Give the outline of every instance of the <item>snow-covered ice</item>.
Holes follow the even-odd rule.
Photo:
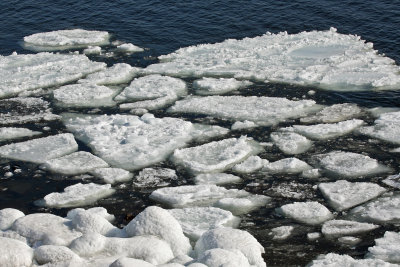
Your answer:
[[[323,205],[317,202],[295,202],[293,203],[284,205],[275,210],[286,217],[291,218],[299,222],[312,225],[317,225],[322,223],[333,218],[333,214]]]
[[[34,257],[37,262],[41,265],[49,263],[54,264],[59,263],[61,264],[65,262],[74,262],[78,263],[81,260],[79,256],[74,253],[73,251],[68,248],[64,246],[47,245],[43,245],[35,249],[34,253]]]
[[[318,186],[319,189],[328,202],[334,209],[338,211],[342,211],[358,205],[368,201],[377,197],[386,191],[386,189],[374,183],[364,182],[356,182],[352,183],[345,180],[337,180],[339,181],[328,183],[320,183]]]
[[[378,259],[355,259],[348,255],[341,255],[333,253],[328,253],[330,254],[322,255],[318,256],[317,258],[307,265],[307,267],[313,267],[336,266],[344,266],[365,267],[395,267],[399,265],[397,265],[388,263]]]
[[[244,160],[244,161],[233,166],[232,170],[235,172],[240,173],[250,173],[255,172],[259,170],[267,164],[269,163],[269,161],[265,159],[263,159],[258,156],[251,156]]]
[[[312,167],[305,162],[296,158],[286,158],[273,162],[271,162],[265,165],[262,169],[262,171],[266,172],[277,173],[300,173],[306,170],[312,169]]]
[[[43,163],[48,160],[66,155],[76,151],[78,149],[78,145],[75,140],[72,134],[66,133],[62,134],[40,138],[18,143],[14,143],[0,147],[0,156],[6,158],[14,160],[26,161],[36,163]]]
[[[333,220],[325,222],[322,226],[321,231],[324,235],[325,237],[332,238],[343,236],[360,234],[368,232],[378,228],[380,226],[376,225],[367,223],[362,223],[353,221],[343,220]]]
[[[400,111],[395,112],[391,112],[380,115],[373,126],[368,126],[360,128],[358,131],[362,134],[388,142],[396,144],[400,144]]]
[[[273,132],[270,136],[275,145],[283,152],[290,155],[296,154],[300,154],[306,152],[312,146],[312,142],[305,137],[296,133],[288,132]]]
[[[141,69],[137,67],[133,67],[128,64],[124,63],[117,63],[112,66],[101,71],[90,74],[85,77],[85,78],[78,81],[80,83],[93,83],[99,85],[109,85],[122,84],[130,82],[134,77],[140,73]]]
[[[41,132],[31,130],[26,128],[7,127],[4,127],[0,128],[0,141],[4,141],[16,139],[24,137],[29,137],[42,134],[41,133]]]
[[[17,219],[22,217],[26,215],[22,212],[16,209],[10,208],[0,209],[0,230],[3,231],[8,230]]]
[[[4,237],[0,237],[0,265],[6,267],[12,267],[31,266],[33,262],[33,249],[24,243],[20,241]]]
[[[387,231],[382,238],[375,239],[375,246],[368,248],[369,252],[367,255],[369,258],[380,259],[392,263],[400,264],[400,233],[395,232]]]
[[[306,123],[334,123],[338,122],[352,119],[360,115],[362,112],[361,108],[355,104],[349,103],[345,103],[341,104],[335,104],[331,106],[327,106],[320,111],[313,115],[306,117],[300,119],[301,122]]]
[[[193,84],[196,94],[203,95],[215,95],[224,94],[238,89],[252,85],[252,83],[248,81],[240,81],[233,78],[209,78],[205,77],[194,81]]]
[[[272,229],[271,230],[270,235],[272,235],[274,240],[284,240],[288,238],[289,238],[292,233],[294,229],[294,227],[292,226],[278,226],[280,227],[276,227]]]
[[[178,177],[175,171],[175,170],[167,168],[146,168],[142,170],[141,170],[138,175],[134,177],[133,184],[134,186],[141,187],[150,187],[167,186],[173,181],[178,179]]]
[[[125,182],[131,180],[133,176],[133,174],[126,170],[118,168],[95,168],[97,169],[91,171],[90,173],[96,177],[102,179],[105,183],[112,184],[121,182]]]
[[[217,185],[233,183],[241,182],[243,180],[239,177],[231,174],[221,173],[203,173],[205,174],[200,174],[194,177],[194,180],[196,184],[213,184]]]
[[[117,46],[117,50],[121,52],[128,53],[140,52],[144,51],[144,49],[135,45],[134,45],[131,43],[126,43]]]
[[[239,215],[246,214],[252,211],[265,206],[265,205],[271,201],[271,198],[267,196],[261,195],[251,195],[249,196],[240,198],[230,197],[222,198],[216,202],[215,202],[214,206],[222,209],[230,211],[235,215]]]

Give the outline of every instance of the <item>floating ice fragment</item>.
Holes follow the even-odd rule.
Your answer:
[[[395,149],[390,150],[390,152],[395,153],[400,153],[400,147]]]
[[[195,177],[194,179],[196,184],[212,184],[219,185],[232,183],[236,183],[241,181],[243,180],[239,177],[231,174],[221,173],[203,173],[205,174],[200,174]]]
[[[314,241],[320,238],[321,237],[321,233],[317,232],[312,232],[314,233],[308,233],[307,235],[307,239],[310,241]]]
[[[324,108],[320,111],[313,115],[306,117],[300,119],[301,122],[306,123],[334,123],[351,119],[360,115],[362,111],[356,104],[346,103],[341,104],[336,104]]]
[[[91,31],[80,29],[73,29],[71,30],[62,30],[47,32],[38,33],[23,37],[25,44],[24,43],[25,48],[30,49],[34,51],[52,51],[69,49],[74,48],[78,48],[97,45],[97,46],[109,44],[110,33],[103,31]]]
[[[33,249],[24,243],[20,241],[4,237],[0,237],[0,265],[6,267],[12,267],[31,266],[33,259]]]
[[[369,109],[368,108],[368,112],[370,112],[372,116],[376,117],[374,118],[379,118],[379,116],[385,113],[396,112],[400,111],[400,108],[394,107],[377,107]]]
[[[379,227],[380,226],[372,224],[366,223],[361,223],[353,221],[343,220],[332,220],[324,223],[321,230],[325,237],[332,238],[349,235],[355,235],[365,233],[373,230]]]
[[[228,250],[219,248],[210,249],[205,251],[200,254],[196,260],[197,262],[205,264],[207,266],[220,266],[241,267],[250,267],[249,261],[246,257],[241,251],[237,250],[230,249]]]
[[[232,124],[231,129],[234,130],[248,129],[257,127],[258,125],[251,121],[246,120],[244,121],[238,121]]]
[[[22,217],[26,215],[22,212],[16,209],[10,208],[6,208],[1,210],[0,211],[0,230],[3,231],[8,230],[17,219]]]
[[[194,81],[193,86],[195,89],[196,94],[203,95],[217,95],[226,93],[248,86],[253,84],[248,81],[239,81],[233,78],[208,78],[206,77],[199,80]]]
[[[90,46],[82,51],[86,55],[102,54],[101,53],[101,47],[99,46]]]
[[[400,174],[396,174],[398,175],[391,175],[386,178],[387,179],[382,180],[383,183],[390,186],[397,188],[400,188]]]
[[[144,49],[135,45],[134,45],[131,43],[126,43],[117,46],[117,50],[121,52],[128,53],[140,52],[144,51]]]
[[[262,195],[252,195],[245,197],[241,198],[237,198],[229,197],[223,198],[215,202],[214,206],[222,209],[230,211],[235,215],[239,215],[246,214],[252,211],[262,207],[266,205],[271,199],[270,197]]]
[[[322,223],[333,218],[333,214],[323,205],[317,202],[293,202],[295,203],[283,205],[275,210],[280,213],[286,217],[291,218],[299,222],[312,225],[317,225]]]
[[[263,159],[258,156],[251,156],[247,158],[247,159],[240,163],[235,165],[232,169],[234,172],[241,173],[251,173],[255,172],[259,170],[267,164],[269,163],[269,161],[265,159]]]
[[[374,183],[362,182],[358,182],[352,183],[345,180],[340,180],[330,183],[321,183],[317,186],[323,195],[334,209],[338,211],[342,211],[347,209],[358,205],[368,201],[375,198],[385,192],[386,192],[386,189]]]
[[[82,79],[77,82],[82,83],[93,83],[99,85],[110,85],[127,83],[131,81],[141,70],[141,68],[133,67],[128,64],[124,63],[118,63],[110,67],[98,72],[90,74],[83,79]]]
[[[42,134],[40,133],[42,132],[35,131],[29,130],[31,129],[23,128],[7,127],[4,127],[0,128],[0,141],[4,141],[21,138],[24,137],[29,137]]]
[[[71,153],[77,150],[78,146],[72,134],[67,133],[63,134],[58,135],[35,139],[23,142],[10,144],[0,147],[0,156],[9,159],[25,161],[37,163],[43,163],[48,160],[66,155]]]
[[[316,259],[307,265],[307,267],[314,267],[337,266],[343,266],[366,267],[395,267],[399,265],[397,265],[388,263],[381,260],[375,259],[354,259],[347,255],[342,255],[331,253],[325,255],[321,255]]]
[[[400,144],[400,111],[396,111],[398,112],[393,112],[385,113],[379,116],[379,118],[375,121],[375,125],[360,128],[358,131],[362,134],[385,141],[396,144]]]
[[[274,240],[284,240],[288,238],[291,235],[294,228],[293,226],[279,226],[281,227],[276,227],[272,229],[271,230],[270,234],[272,234]]]
[[[375,246],[368,248],[369,252],[367,255],[367,257],[375,259],[380,259],[388,262],[400,264],[400,233],[393,232],[387,231],[382,238],[375,239]]]
[[[176,180],[179,178],[176,174],[175,170],[166,168],[146,168],[139,172],[139,173],[134,179],[133,184],[134,186],[143,187],[150,187],[165,186],[169,185],[171,181]]]
[[[133,176],[133,174],[126,170],[118,168],[98,168],[92,171],[91,170],[91,174],[98,178],[102,179],[105,183],[112,184],[121,182],[125,182],[131,180]]]
[[[296,154],[300,154],[305,152],[312,146],[312,142],[305,137],[300,135],[296,133],[286,132],[273,132],[270,136],[275,145],[283,152],[290,155]]]
[[[92,183],[84,184],[79,183],[77,184],[66,187],[62,193],[50,193],[44,197],[43,205],[50,207],[55,207],[59,208],[66,207],[72,207],[88,205],[94,203],[98,200],[112,195],[116,190],[112,189],[110,184],[100,185]]]
[[[344,237],[339,237],[338,240],[340,243],[351,246],[354,246],[358,244],[363,240],[361,239],[356,237],[348,236],[342,236]]]
[[[300,160],[296,158],[287,158],[266,164],[263,168],[262,171],[275,173],[300,173],[306,170],[312,169],[312,167],[305,162]]]
[[[289,182],[281,182],[276,184],[275,186],[275,182],[266,192],[273,197],[280,197],[298,199],[307,199],[311,198],[315,196],[314,189],[311,184],[305,184],[299,183],[295,181],[291,181]]]

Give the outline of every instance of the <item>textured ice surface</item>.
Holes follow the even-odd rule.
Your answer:
[[[323,170],[329,173],[336,175],[348,177],[355,177],[367,175],[371,175],[389,171],[388,167],[381,165],[378,161],[374,159],[364,155],[351,152],[337,151],[333,151],[329,153],[317,155],[315,158],[319,161],[319,164]]]
[[[248,156],[256,154],[262,151],[261,146],[256,142],[243,136],[243,137],[226,139],[205,144],[200,146],[180,149],[175,150],[173,155],[171,158],[173,162],[184,167],[193,173],[216,172],[221,172],[229,168],[235,164],[247,158]]]
[[[306,123],[334,123],[351,119],[361,114],[362,110],[356,104],[346,103],[341,104],[335,104],[331,106],[327,106],[320,111],[313,115],[306,117],[300,119],[301,122]]]
[[[84,47],[96,45],[108,45],[110,36],[108,32],[102,31],[91,31],[80,29],[73,29],[71,30],[62,30],[47,32],[38,33],[27,36],[24,37],[25,47],[26,48],[36,51],[48,51],[63,50],[67,49]]]
[[[0,56],[0,98],[14,95],[26,90],[31,90],[46,87],[56,86],[75,81],[90,73],[96,72],[105,68],[106,64],[104,63],[90,61],[85,55],[67,55],[47,53],[40,53],[38,54]]]
[[[305,152],[312,146],[312,142],[305,137],[296,133],[286,132],[273,132],[270,136],[275,145],[283,152],[290,155],[295,154],[300,154]]]
[[[87,205],[94,203],[98,200],[112,195],[116,190],[112,189],[110,184],[100,185],[92,183],[84,184],[79,183],[77,184],[66,187],[62,193],[50,193],[44,197],[44,205],[48,207],[55,207],[59,208],[64,207],[73,207]]]
[[[105,168],[109,165],[104,161],[88,152],[83,151],[79,151],[65,156],[53,159],[48,160],[41,166],[45,169],[50,171],[67,175],[75,175],[85,173],[93,170],[97,168]]]
[[[237,217],[233,216],[231,212],[217,208],[213,207],[193,207],[189,208],[179,209],[174,209],[168,210],[172,215],[181,225],[184,233],[192,240],[198,240],[203,233],[211,229],[225,226],[226,227],[231,227],[236,228],[239,224],[241,220]]]
[[[392,187],[399,188],[400,188],[400,174],[396,174],[398,175],[391,175],[386,178],[387,179],[382,180],[383,183]]]
[[[188,254],[191,252],[192,248],[190,244],[189,239],[185,237],[181,226],[179,223],[168,211],[156,206],[149,206],[144,211],[139,214],[124,228],[128,236],[151,235],[158,236],[164,240],[170,245],[173,252],[175,256],[183,254]]]
[[[133,176],[133,174],[126,170],[118,168],[98,168],[92,171],[91,170],[91,174],[98,178],[102,179],[105,183],[112,184],[121,182],[125,182],[131,180]]]
[[[183,147],[189,142],[203,134],[207,137],[219,136],[226,133],[226,129],[213,127],[207,127],[191,123],[180,119],[172,118],[156,118],[150,114],[146,114],[141,117],[130,115],[114,115],[88,116],[64,115],[64,122],[68,129],[74,133],[76,137],[91,147],[94,153],[113,166],[129,170],[133,170],[142,168],[164,160],[177,148]]]
[[[275,173],[300,173],[306,170],[308,170],[312,168],[312,167],[305,162],[300,160],[296,158],[286,158],[277,161],[266,164],[263,168],[262,171]]]
[[[358,207],[352,209],[349,214],[357,220],[378,223],[400,223],[400,212],[399,208],[400,202],[400,195],[396,194],[392,196],[381,197],[377,199]]]
[[[75,140],[72,134],[68,133],[63,134],[58,135],[35,139],[23,142],[10,144],[0,147],[0,156],[8,159],[26,161],[37,163],[43,163],[48,160],[66,155],[72,153],[78,149],[78,145]]]
[[[263,247],[252,235],[245,231],[223,227],[205,232],[196,243],[195,248],[195,253],[199,256],[206,251],[211,249],[218,248],[229,250],[238,250],[246,256],[250,264],[259,267],[265,267],[266,265],[261,255],[264,251]]]
[[[305,136],[311,139],[322,140],[338,137],[349,133],[353,131],[359,127],[364,124],[364,121],[356,119],[352,119],[354,120],[342,121],[337,123],[331,124],[320,124],[307,126],[303,125],[295,125],[291,127],[284,129],[286,130],[293,131],[297,133]]]
[[[144,51],[144,49],[135,45],[134,45],[130,43],[126,43],[117,46],[117,50],[122,52],[129,53],[140,52]]]
[[[31,266],[33,259],[33,249],[24,243],[20,241],[4,237],[0,237],[0,266],[9,267],[16,267]]]
[[[205,97],[189,97],[183,100],[178,101],[167,111],[175,113],[187,113],[202,114],[235,121],[252,121],[260,125],[273,125],[291,118],[298,118],[304,116],[308,113],[319,109],[319,106],[312,100],[308,100],[292,101],[285,98],[271,97],[260,97],[252,96],[248,97],[242,96],[207,96]]]
[[[279,208],[277,208],[277,212],[280,213],[286,217],[291,218],[299,222],[312,225],[317,225],[322,223],[333,218],[333,214],[323,205],[317,202],[293,202],[295,203],[283,205]]]
[[[381,260],[375,259],[354,259],[350,256],[346,255],[341,255],[333,253],[330,253],[325,255],[321,255],[306,266],[311,267],[316,267],[335,266],[339,267],[340,266],[363,267],[395,267],[399,265],[397,265],[388,263]]]
[[[361,133],[369,136],[375,138],[392,143],[396,144],[400,144],[400,111],[396,112],[385,113],[379,116],[374,125],[360,128],[359,131]]]
[[[237,250],[228,250],[217,248],[213,248],[215,249],[210,249],[205,251],[201,254],[200,254],[196,260],[197,262],[205,264],[207,266],[219,266],[242,267],[250,267],[248,259],[244,256],[242,252]]]
[[[326,237],[331,238],[342,236],[353,235],[355,235],[371,231],[379,227],[380,226],[372,224],[366,223],[362,223],[353,221],[343,220],[332,220],[324,223],[322,227],[321,231]]]
[[[138,175],[134,177],[133,185],[135,186],[142,187],[150,187],[165,186],[169,185],[171,181],[179,179],[178,178],[178,177],[175,171],[175,170],[167,168],[146,168],[141,171],[140,171]]]
[[[23,128],[7,127],[4,127],[0,128],[0,141],[4,141],[21,138],[24,137],[28,137],[38,135],[42,134],[40,133],[42,132],[35,131],[29,130],[31,129]]]
[[[386,231],[384,237],[375,240],[375,246],[368,248],[369,252],[368,257],[376,259],[380,259],[388,262],[400,264],[400,233]]]
[[[34,254],[35,259],[40,265],[50,263],[54,264],[56,263],[73,262],[73,261],[77,263],[81,260],[80,257],[68,248],[63,246],[45,245],[44,245],[35,249]]]
[[[214,205],[216,207],[230,211],[235,215],[240,215],[245,214],[257,209],[265,206],[271,199],[270,197],[262,195],[249,195],[251,196],[241,198],[237,198],[229,197],[223,198],[217,201]]]
[[[234,172],[241,173],[251,173],[259,170],[267,164],[269,163],[269,161],[265,159],[263,159],[258,156],[251,156],[247,158],[247,159],[240,163],[235,165],[232,169]]]
[[[0,211],[0,230],[4,231],[10,228],[15,221],[16,220],[26,215],[22,212],[16,209],[10,208],[6,208],[1,210]]]
[[[244,87],[250,86],[252,83],[248,81],[239,81],[233,78],[208,78],[206,77],[199,80],[193,81],[193,86],[195,89],[196,94],[203,95],[215,95],[227,93]]]
[[[203,174],[200,174],[196,176],[195,176],[194,180],[196,184],[212,184],[219,185],[223,184],[236,183],[241,181],[243,180],[239,177],[231,174],[221,173],[207,173]]]
[[[347,209],[358,205],[368,201],[380,195],[386,191],[386,189],[374,183],[362,182],[356,182],[352,183],[345,180],[340,180],[330,183],[321,183],[317,186],[332,207],[338,211],[342,211]]]
[[[291,235],[294,228],[293,226],[281,226],[271,229],[270,235],[272,233],[274,241],[275,240],[283,240],[287,239]]]
[[[214,75],[247,79],[263,80],[310,85],[315,85],[325,89],[344,91],[367,90],[371,88],[395,88],[400,83],[399,68],[392,59],[382,56],[373,50],[373,45],[362,40],[357,36],[340,34],[332,27],[329,31],[319,31],[303,32],[296,34],[288,34],[284,32],[276,34],[268,33],[262,36],[237,40],[229,39],[221,43],[211,44],[204,44],[182,48],[168,55],[160,57],[161,63],[150,65],[146,71],[182,76],[199,76]]]
[[[110,67],[98,72],[87,75],[85,78],[78,81],[80,83],[93,83],[99,85],[110,85],[126,83],[130,82],[140,71],[142,69],[135,67],[133,67],[128,64],[124,63],[118,63]]]

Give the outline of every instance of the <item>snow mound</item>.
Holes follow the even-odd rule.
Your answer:
[[[400,144],[400,111],[394,112],[385,113],[379,116],[379,118],[375,121],[375,125],[360,128],[359,131],[362,134],[388,142],[396,144]]]
[[[140,68],[130,66],[129,64],[123,63],[118,63],[110,67],[98,72],[87,75],[85,78],[78,81],[80,83],[93,83],[97,85],[110,85],[127,83],[131,81],[141,70]]]
[[[300,154],[305,152],[312,146],[312,142],[305,137],[296,133],[286,132],[273,132],[270,136],[275,145],[280,149],[283,153],[291,155],[296,154]]]
[[[193,81],[193,86],[195,89],[196,94],[201,95],[216,95],[223,94],[240,89],[241,88],[246,87],[252,85],[252,83],[248,81],[239,81],[233,78],[208,78],[206,77],[199,80]]]
[[[317,202],[293,202],[295,203],[283,205],[275,210],[286,217],[291,218],[298,222],[313,225],[317,225],[322,223],[333,218],[333,214],[323,205]]]
[[[341,104],[336,104],[324,108],[320,111],[313,115],[306,117],[300,119],[301,122],[306,123],[334,123],[351,119],[360,115],[362,111],[356,104],[346,103]]]
[[[345,220],[332,220],[324,223],[322,227],[321,232],[326,236],[324,237],[333,238],[342,236],[355,235],[360,234],[371,231],[379,227],[378,225],[371,224],[367,223],[363,223]]]
[[[102,179],[105,183],[112,184],[121,182],[125,182],[131,180],[133,176],[133,174],[126,170],[118,168],[97,168],[89,173],[93,175],[98,178]]]
[[[23,128],[7,127],[4,127],[0,128],[0,141],[4,141],[21,138],[24,137],[29,137],[42,134],[40,133],[42,132],[35,131],[29,130],[31,129]]]
[[[196,175],[194,179],[196,184],[212,184],[219,185],[232,183],[236,183],[241,181],[243,180],[239,177],[231,174],[221,173],[206,173],[202,174]]]
[[[400,264],[400,233],[393,232],[387,231],[382,238],[375,239],[375,246],[368,248],[369,252],[367,256],[374,259],[380,259],[388,262]]]

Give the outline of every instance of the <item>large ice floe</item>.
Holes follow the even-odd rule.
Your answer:
[[[227,93],[247,86],[250,86],[252,83],[248,81],[239,81],[233,78],[210,78],[204,77],[204,78],[197,80],[193,82],[193,86],[195,89],[196,94],[203,95],[215,95]]]
[[[110,33],[103,31],[92,31],[80,29],[73,29],[69,30],[61,30],[46,32],[37,33],[24,37],[24,44],[25,48],[30,49],[36,51],[51,51],[85,47],[99,45],[105,45],[109,44]]]
[[[276,34],[268,33],[262,36],[237,40],[230,39],[221,43],[211,44],[204,44],[182,48],[170,54],[159,57],[162,62],[148,66],[145,71],[177,76],[228,76],[237,78],[264,81],[273,81],[299,84],[304,85],[315,85],[325,89],[346,91],[350,90],[368,90],[372,88],[386,89],[396,88],[400,82],[399,68],[393,60],[377,53],[373,48],[372,43],[367,43],[356,36],[337,33],[336,29],[332,28],[327,31],[319,31],[303,32],[296,34],[288,34],[284,32]]]
[[[194,124],[180,119],[172,118],[156,118],[151,114],[146,114],[141,117],[130,115],[113,115],[91,116],[84,116],[64,114],[64,122],[67,128],[75,134],[77,138],[87,144],[92,148],[94,153],[113,166],[129,170],[133,170],[142,168],[164,160],[177,148],[183,147],[189,142],[195,139],[203,134],[209,137],[224,135],[228,130],[217,126],[207,126],[198,124]]]
[[[369,136],[375,138],[392,143],[396,144],[400,144],[400,111],[396,112],[391,112],[380,115],[373,126],[369,126],[360,128],[359,131],[361,133]]]
[[[17,94],[23,91],[47,87],[57,86],[78,80],[88,74],[105,69],[106,64],[104,63],[90,61],[85,55],[68,55],[48,53],[40,53],[38,54],[0,56],[0,98],[2,98]]]

